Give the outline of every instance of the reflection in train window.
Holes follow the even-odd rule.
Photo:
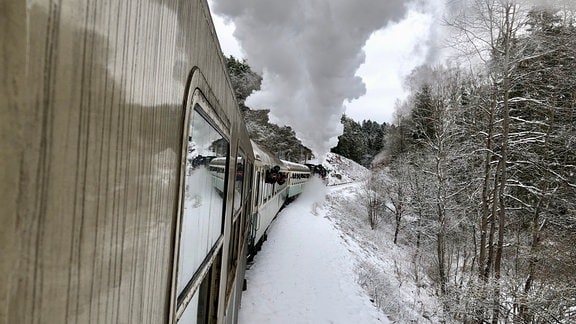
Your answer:
[[[221,194],[225,189],[226,162],[229,145],[225,138],[197,111],[193,111],[189,127],[189,134],[187,146],[184,187],[182,225],[180,241],[177,286],[177,294],[181,295],[202,263],[222,234],[223,222],[224,201]]]
[[[244,172],[245,166],[245,162],[244,153],[240,151],[237,156],[236,163],[235,181],[234,200],[234,214],[240,209],[242,204],[243,188]]]

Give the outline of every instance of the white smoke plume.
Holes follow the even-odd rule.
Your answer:
[[[246,105],[254,109],[271,109],[271,122],[291,126],[305,145],[311,148],[317,157],[321,157],[337,144],[337,137],[343,132],[340,120],[345,108],[343,104],[363,95],[366,91],[363,81],[354,74],[365,58],[362,48],[371,34],[391,22],[402,18],[406,11],[404,0],[225,0],[214,0],[214,12],[233,21],[236,27],[235,34],[245,53],[245,57],[252,68],[263,76],[262,90],[253,94],[246,100]]]

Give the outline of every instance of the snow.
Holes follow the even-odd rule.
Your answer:
[[[338,155],[329,155],[323,165],[342,177],[330,177],[327,188],[319,179],[314,179],[297,199],[281,211],[268,230],[268,238],[246,273],[247,289],[243,294],[239,317],[239,324],[288,323],[292,324],[309,323],[363,324],[380,323],[438,323],[436,312],[439,308],[429,281],[424,272],[414,265],[414,246],[401,238],[398,245],[393,244],[394,222],[384,220],[376,230],[372,230],[367,220],[367,212],[363,202],[363,181],[369,174],[368,170]]]
[[[312,189],[282,211],[269,229],[268,238],[261,251],[255,258],[255,262],[247,273],[248,289],[244,292],[239,322],[245,323],[389,323],[384,315],[372,303],[356,279],[354,256],[334,225],[326,216],[326,210],[321,205],[325,188],[316,179]]]
[[[324,157],[322,164],[329,172],[328,177],[328,186],[364,181],[369,174],[369,170],[357,163],[340,155],[333,153],[327,153]],[[308,163],[317,164],[321,163],[317,160],[312,160]]]

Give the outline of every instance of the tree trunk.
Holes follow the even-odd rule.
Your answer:
[[[504,236],[506,224],[506,208],[505,191],[507,184],[507,179],[508,148],[510,125],[510,112],[509,101],[511,82],[510,52],[512,44],[513,24],[515,12],[515,5],[507,2],[504,6],[504,15],[503,38],[504,53],[502,70],[504,75],[503,80],[503,108],[502,131],[502,144],[501,155],[499,163],[499,176],[500,182],[498,190],[498,207],[499,205],[498,216],[499,220],[498,225],[498,240],[494,265],[495,289],[495,300],[492,324],[497,324],[500,316],[500,289],[501,267],[503,254],[504,240]]]
[[[404,197],[402,185],[401,183],[397,183],[397,187],[396,189],[397,195],[396,199],[397,198],[394,202],[395,212],[395,227],[394,240],[394,244],[397,244],[398,234],[399,236],[399,230],[401,225],[401,221],[403,212],[403,205]]]
[[[492,145],[494,126],[494,118],[496,107],[496,99],[493,94],[489,115],[489,127],[486,142],[486,151],[484,165],[484,175],[482,190],[482,201],[480,229],[480,239],[478,269],[481,279],[485,282],[487,282],[489,273],[489,268],[487,265],[487,243],[488,227],[490,215],[490,190],[491,168],[491,163],[493,156],[492,150],[493,143]]]
[[[396,219],[396,224],[395,228],[394,239],[393,243],[396,245],[397,244],[398,234],[399,234],[400,220],[397,216]]]
[[[535,275],[536,269],[536,265],[538,261],[538,257],[536,255],[538,248],[540,240],[540,231],[541,227],[539,217],[541,206],[545,198],[541,197],[533,217],[532,224],[532,240],[530,248],[530,257],[528,263],[528,275],[524,285],[523,292],[521,297],[520,306],[518,312],[518,317],[523,320],[524,323],[528,323],[531,321],[531,317],[529,309],[526,303],[526,297],[530,290],[531,290]]]

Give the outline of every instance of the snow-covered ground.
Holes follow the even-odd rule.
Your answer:
[[[356,280],[354,256],[330,220],[326,218],[326,211],[321,205],[326,187],[315,181],[314,188],[282,211],[269,230],[268,238],[247,274],[248,288],[244,293],[240,315],[240,323],[387,323],[386,317],[373,304]]]
[[[328,178],[328,186],[363,181],[368,176],[369,172],[365,167],[353,161],[335,153],[327,153],[322,164],[329,171]]]
[[[301,196],[279,213],[268,232],[268,238],[247,273],[248,286],[244,293],[239,316],[239,324],[284,323],[340,323],[344,324],[397,323],[434,323],[436,303],[430,292],[424,275],[415,276],[415,270],[412,259],[413,251],[405,245],[392,243],[393,232],[392,225],[383,223],[380,229],[371,231],[362,201],[362,183],[359,178],[367,173],[344,160],[350,167],[342,166],[341,157],[334,157],[329,166],[349,182],[331,181],[327,188],[318,180],[313,182]]]

